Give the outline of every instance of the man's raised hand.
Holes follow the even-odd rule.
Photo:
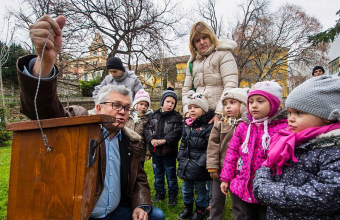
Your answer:
[[[64,16],[58,16],[55,20],[48,15],[45,15],[40,18],[33,24],[29,27],[30,37],[34,47],[38,56],[37,60],[31,72],[34,76],[38,77],[40,68],[40,60],[41,62],[43,48],[47,37],[48,37],[47,43],[44,52],[41,70],[41,78],[46,78],[50,77],[53,66],[56,58],[62,47],[62,28],[64,27],[66,20]]]

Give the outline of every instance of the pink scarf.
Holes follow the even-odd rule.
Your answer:
[[[195,119],[194,119],[189,118],[185,120],[188,126],[191,126]]]
[[[266,161],[262,165],[270,168],[278,174],[282,174],[282,169],[283,165],[290,166],[285,162],[291,159],[295,162],[299,162],[298,161],[294,154],[294,150],[295,146],[298,146],[308,141],[313,139],[322,134],[327,133],[333,130],[340,128],[340,122],[339,122],[328,125],[319,127],[312,127],[304,130],[298,133],[293,133],[289,130],[282,130],[273,136],[269,147],[268,156]]]

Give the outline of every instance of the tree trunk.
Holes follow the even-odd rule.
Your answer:
[[[0,82],[1,96],[1,101],[2,107],[6,108],[5,107],[4,94],[4,89],[2,77],[2,69],[0,64]]]

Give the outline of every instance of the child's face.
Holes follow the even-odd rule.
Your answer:
[[[302,131],[308,128],[313,127],[317,127],[326,125],[326,121],[323,119],[314,115],[300,111],[295,109],[289,108],[287,108],[288,112],[288,124],[290,129],[293,133],[297,133]]]
[[[137,103],[136,106],[136,111],[140,114],[145,114],[148,108],[149,107],[148,102],[144,101],[141,101]]]
[[[256,119],[261,119],[265,117],[269,114],[270,110],[270,104],[268,100],[268,99],[261,95],[254,95],[248,98],[248,109],[250,114]]]
[[[189,105],[188,107],[189,117],[194,120],[202,116],[203,114],[203,112],[202,108],[198,107],[200,106],[194,105]]]
[[[116,79],[120,78],[124,75],[124,71],[116,69],[108,69],[108,71],[112,76],[112,77]]]
[[[241,103],[237,100],[231,98],[227,98],[223,103],[224,107],[224,111],[228,117],[235,117],[239,114],[240,110]]]
[[[174,108],[176,101],[173,97],[169,96],[167,97],[166,97],[163,104],[162,109],[164,112],[167,111],[172,111]]]

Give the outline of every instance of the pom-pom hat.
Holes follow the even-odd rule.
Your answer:
[[[207,98],[211,97],[211,91],[209,90],[205,90],[204,93],[196,93],[192,90],[191,90],[187,93],[188,101],[188,106],[192,105],[196,105],[200,107],[204,112],[208,112],[209,108],[209,106]]]

